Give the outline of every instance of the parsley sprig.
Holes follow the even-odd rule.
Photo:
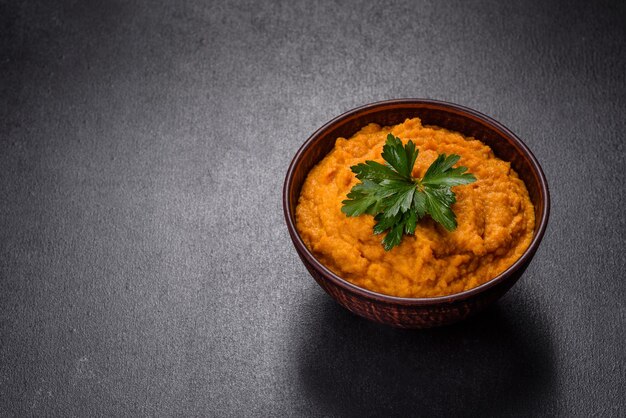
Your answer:
[[[405,146],[399,138],[390,133],[383,148],[382,156],[386,164],[368,160],[350,168],[361,182],[355,185],[348,194],[341,209],[347,216],[373,215],[376,223],[372,232],[379,234],[389,231],[381,243],[387,251],[400,244],[403,234],[414,234],[418,221],[427,215],[450,231],[457,228],[456,217],[450,206],[456,202],[456,197],[451,187],[472,183],[477,180],[474,175],[466,172],[466,167],[451,168],[459,161],[460,156],[455,154],[448,155],[440,154],[427,170],[423,178],[412,178],[412,170],[419,151],[410,139]]]

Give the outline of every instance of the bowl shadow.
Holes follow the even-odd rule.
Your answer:
[[[321,293],[315,293],[314,309],[307,318],[307,331],[299,336],[298,359],[300,385],[306,398],[326,416],[447,416],[516,415],[529,416],[552,410],[555,386],[552,343],[549,330],[532,303],[520,303],[502,308],[499,302],[466,321],[446,327],[427,330],[401,330],[369,322],[350,313]]]

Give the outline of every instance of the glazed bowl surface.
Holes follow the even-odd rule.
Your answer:
[[[543,170],[530,150],[515,134],[498,122],[476,111],[456,104],[426,99],[396,99],[369,104],[349,111],[335,118],[320,128],[309,137],[294,156],[286,175],[283,192],[283,209],[289,233],[298,254],[307,269],[319,285],[337,302],[355,314],[380,323],[403,328],[427,328],[454,323],[482,310],[506,293],[519,279],[530,263],[540,244],[548,222],[550,206],[549,190]],[[509,162],[526,185],[535,210],[535,225],[532,242],[520,258],[506,270],[488,282],[466,291],[444,296],[429,298],[401,298],[374,292],[357,286],[338,276],[316,259],[306,246],[297,231],[295,215],[301,188],[310,170],[331,151],[338,137],[349,138],[360,129],[370,123],[388,126],[399,124],[412,117],[419,117],[424,125],[435,125],[476,138],[490,147],[498,158]]]

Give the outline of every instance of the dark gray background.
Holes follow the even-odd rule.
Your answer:
[[[240,416],[495,415],[624,416],[625,410],[626,247],[624,137],[626,130],[626,10],[623,2],[491,2],[239,2],[1,1],[0,6],[1,87],[0,112],[0,416],[47,415],[78,416]],[[500,303],[474,319],[449,328],[418,332],[394,330],[359,319],[336,305],[311,279],[293,249],[282,218],[281,189],[286,169],[295,151],[315,129],[344,111],[373,101],[404,97],[434,98],[462,104],[488,114],[512,129],[529,145],[545,169],[552,195],[551,221],[541,247],[524,277]]]

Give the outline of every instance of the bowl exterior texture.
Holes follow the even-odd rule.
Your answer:
[[[495,301],[511,288],[527,268],[538,247],[546,228],[549,214],[549,194],[546,179],[537,161],[528,148],[511,132],[499,123],[480,113],[460,106],[437,101],[417,99],[399,99],[371,104],[350,111],[334,119],[314,133],[297,152],[288,171],[283,192],[283,206],[288,229],[297,252],[307,269],[320,286],[335,300],[353,313],[377,322],[403,328],[426,328],[454,323],[476,313]],[[443,297],[414,299],[393,297],[376,293],[358,287],[337,276],[316,260],[301,240],[295,227],[295,210],[303,183],[309,171],[333,148],[336,138],[351,136],[364,126],[373,122],[383,126],[395,125],[413,117],[421,118],[423,124],[436,125],[474,137],[489,145],[498,157],[509,162],[526,185],[535,208],[536,219],[534,237],[528,249],[516,263],[491,281],[468,291]]]
[[[357,291],[352,291],[328,279],[315,268],[301,253],[298,254],[309,272],[320,286],[335,300],[341,305],[355,314],[376,322],[400,328],[428,328],[456,323],[483,309],[498,299],[509,290],[520,277],[530,262],[528,262],[506,280],[501,281],[496,285],[476,295],[462,299],[452,297],[447,301],[438,300],[428,304],[399,303],[398,301],[378,300],[368,295],[364,295]]]

